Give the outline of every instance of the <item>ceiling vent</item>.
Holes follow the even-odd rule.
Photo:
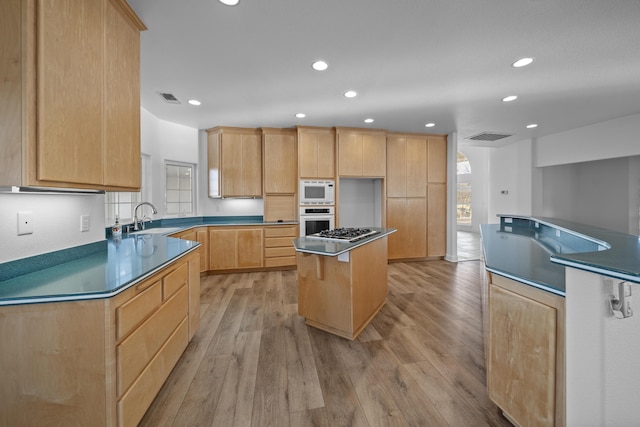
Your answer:
[[[169,93],[158,92],[159,95],[163,98],[165,102],[173,104],[181,104],[181,103],[173,94]]]
[[[475,141],[487,141],[491,142],[495,141],[512,136],[514,134],[508,134],[493,132],[482,132],[470,137],[464,139]]]

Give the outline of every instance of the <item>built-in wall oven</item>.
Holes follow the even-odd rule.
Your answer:
[[[331,230],[335,228],[334,226],[335,210],[334,206],[302,206],[300,209],[299,221],[300,235],[302,237],[325,230]]]

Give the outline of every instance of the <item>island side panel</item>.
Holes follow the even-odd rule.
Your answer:
[[[354,339],[364,329],[385,303],[388,289],[387,266],[387,253],[388,237],[383,237],[363,246],[357,248],[350,252],[351,277],[353,305],[353,335]]]
[[[352,320],[350,273],[350,266],[348,262],[342,262],[336,257],[297,252],[298,287],[298,314],[307,319],[307,324],[344,337],[351,337],[353,325]]]

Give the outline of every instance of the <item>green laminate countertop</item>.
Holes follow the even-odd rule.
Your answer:
[[[99,243],[97,249],[84,256],[7,280],[0,282],[0,305],[8,305],[107,298],[119,293],[195,249],[200,243],[162,236],[158,234],[137,234],[118,239],[109,239]]]
[[[559,295],[565,296],[565,267],[567,266],[640,284],[640,237],[555,218],[521,216],[515,215],[500,215],[500,224],[487,224],[481,225],[482,242],[487,270]]]
[[[340,242],[304,237],[297,238],[293,240],[295,251],[300,252],[326,256],[337,256],[343,253],[348,252],[358,247],[366,244],[370,242],[387,236],[397,231],[397,230],[393,228],[367,227],[366,228],[377,231],[378,233],[350,243],[348,242]]]

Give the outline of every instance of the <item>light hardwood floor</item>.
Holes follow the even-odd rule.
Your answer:
[[[481,287],[487,283],[483,265],[478,261],[457,263],[431,261],[389,264],[389,293],[386,304],[371,323],[354,342],[308,327],[297,313],[296,271],[215,275],[202,278],[201,327],[142,421],[143,426],[427,426],[510,426],[499,410],[488,398],[485,385],[484,348],[482,333]]]

